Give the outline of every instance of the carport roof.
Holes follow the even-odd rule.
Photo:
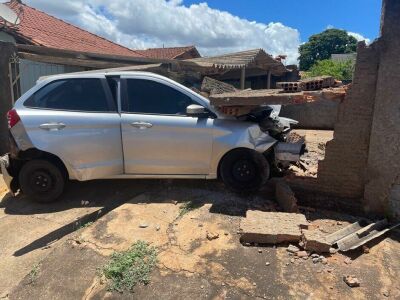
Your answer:
[[[263,49],[253,49],[245,51],[233,53],[216,56],[199,58],[186,60],[186,62],[190,62],[200,67],[207,68],[230,69],[251,68],[256,68],[268,70],[273,70],[277,72],[285,72],[286,70],[285,66],[279,61],[274,59],[271,55],[267,54]]]

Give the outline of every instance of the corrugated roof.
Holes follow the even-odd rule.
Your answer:
[[[112,42],[87,31],[70,24],[27,5],[12,1],[5,4],[18,13],[21,8],[23,11],[21,22],[15,29],[8,29],[13,33],[34,45],[39,45],[53,48],[86,52],[126,56],[141,57],[145,57],[144,55],[135,51]]]
[[[245,51],[228,54],[217,56],[192,59],[188,60],[202,67],[210,67],[226,69],[231,69],[247,67],[258,67],[264,69],[275,68],[284,72],[286,69],[284,65],[279,61],[275,60],[272,56],[268,54],[262,49],[254,49]]]

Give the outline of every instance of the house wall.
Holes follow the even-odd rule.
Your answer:
[[[322,100],[317,102],[300,104],[288,105],[282,106],[280,116],[290,118],[299,121],[298,125],[294,126],[294,128],[307,129],[333,130],[337,119],[339,104],[340,103],[328,100]]]

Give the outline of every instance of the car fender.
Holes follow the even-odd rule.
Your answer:
[[[211,164],[210,177],[216,176],[221,159],[230,151],[239,148],[244,148],[256,151],[260,153],[263,153],[274,146],[278,141],[272,137],[267,133],[263,132],[257,124],[232,120],[218,120],[221,122],[215,122],[214,131],[213,151]]]

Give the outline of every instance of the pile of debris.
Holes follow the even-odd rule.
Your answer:
[[[284,82],[278,83],[279,89],[271,89],[253,90],[249,89],[243,90],[238,90],[231,85],[214,79],[209,77],[204,78],[201,86],[201,90],[197,92],[209,99],[211,104],[222,112],[223,114],[235,116],[241,116],[247,114],[259,106],[272,105],[277,105],[300,104],[322,100],[339,101],[343,101],[347,92],[348,86],[344,86],[339,82],[334,80],[333,77],[324,76],[324,77],[311,78],[296,82]]]
[[[333,254],[339,251],[345,252],[356,249],[360,247],[368,242],[381,236],[387,232],[399,226],[400,224],[391,225],[386,219],[374,222],[364,219],[358,221],[330,234],[317,229],[316,227],[309,223],[304,214],[300,213],[295,196],[289,186],[283,181],[279,181],[276,186],[276,197],[279,204],[286,212],[269,212],[249,210],[246,216],[241,222],[240,226],[241,240],[242,243],[272,244],[289,243],[296,243],[302,250],[306,252],[308,257],[311,252],[316,254],[327,253]]]

